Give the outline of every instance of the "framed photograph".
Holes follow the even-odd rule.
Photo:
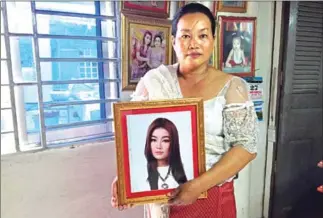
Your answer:
[[[115,130],[117,158],[118,180],[118,199],[120,204],[139,204],[161,202],[166,203],[168,199],[166,194],[180,185],[198,176],[205,171],[204,128],[203,99],[181,99],[165,101],[154,101],[136,102],[114,103]],[[201,194],[200,198],[206,198],[207,192]]]
[[[179,1],[178,4],[178,8],[179,8],[187,4],[192,3],[200,3],[210,8],[214,15],[215,17],[217,13],[217,1]]]
[[[122,90],[134,90],[141,77],[150,70],[156,68],[162,64],[169,65],[172,61],[172,54],[173,52],[171,42],[171,21],[164,19],[150,18],[127,14],[122,14],[122,86]]]
[[[170,1],[121,1],[121,12],[124,13],[129,13],[133,14],[149,16],[154,17],[167,18],[169,17],[170,7]]]
[[[246,13],[247,11],[247,1],[217,1],[217,10],[220,12],[225,12],[242,13]]]
[[[220,25],[218,37],[219,39],[219,68],[224,72],[234,74],[234,75],[243,77],[248,76],[254,76],[255,68],[255,58],[256,36],[256,17],[231,17],[219,16],[219,23]]]

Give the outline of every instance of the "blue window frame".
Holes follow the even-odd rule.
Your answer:
[[[2,34],[6,39],[8,62],[11,66],[8,71],[13,80],[8,87],[12,87],[10,95],[14,101],[24,105],[25,115],[20,111],[13,111],[14,117],[13,125],[16,139],[22,122],[27,126],[26,132],[28,136],[36,135],[34,142],[46,147],[52,144],[81,141],[103,137],[113,136],[113,127],[112,104],[119,100],[120,94],[120,21],[117,2],[111,1],[104,2],[99,1],[91,2],[17,2],[13,3],[9,2],[2,3],[2,8],[4,19],[4,34]],[[93,133],[88,135],[78,134],[78,127],[83,127]],[[69,130],[73,136],[72,140],[68,137],[53,137]],[[20,99],[16,98],[14,86],[23,90]],[[96,129],[89,130],[90,126],[96,126]]]

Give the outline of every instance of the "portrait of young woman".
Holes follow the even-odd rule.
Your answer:
[[[134,125],[140,122],[141,126],[140,130],[136,129],[129,129],[128,135],[129,141],[130,180],[132,193],[149,191],[154,190],[158,190],[173,189],[193,178],[194,174],[192,142],[190,137],[191,131],[189,113],[185,112],[176,112],[165,114],[153,114],[133,115],[128,118],[128,125]]]
[[[208,64],[215,44],[215,38],[216,25],[214,16],[210,9],[199,3],[191,3],[184,6],[178,10],[172,21],[172,43],[177,59],[177,63],[172,65],[162,65],[147,72],[140,80],[132,97],[132,101],[165,100],[198,97],[204,100],[204,118],[206,172],[180,185],[168,193],[168,204],[148,204],[144,207],[145,217],[194,218],[198,217],[209,218],[236,218],[236,207],[234,191],[234,177],[238,173],[256,157],[257,151],[257,141],[258,123],[254,106],[248,93],[248,85],[242,78],[225,73]],[[112,191],[111,202],[112,206],[121,210],[128,209],[133,205],[122,205],[118,204],[116,184],[117,178],[111,184]],[[202,192],[207,192],[207,199],[198,199]]]

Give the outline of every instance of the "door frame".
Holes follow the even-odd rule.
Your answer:
[[[276,167],[277,145],[278,129],[280,108],[281,94],[281,90],[283,83],[284,71],[283,73],[284,48],[286,45],[284,39],[285,39],[286,31],[288,31],[288,25],[286,29],[286,15],[288,19],[288,15],[284,14],[287,6],[285,2],[279,1],[274,2],[274,26],[273,37],[272,60],[272,65],[270,79],[270,92],[269,105],[267,139],[267,152],[266,156],[265,179],[264,189],[263,210],[262,214],[264,218],[268,218],[271,217],[273,201],[271,197],[273,196],[275,173]]]

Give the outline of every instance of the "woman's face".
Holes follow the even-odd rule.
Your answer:
[[[149,45],[151,41],[151,36],[148,34],[145,35],[145,39],[144,42],[145,40],[145,45]]]
[[[207,64],[214,48],[214,38],[212,32],[210,19],[205,15],[201,13],[193,13],[184,15],[179,21],[177,25],[177,31],[176,35],[172,40],[173,44],[178,60],[180,64],[183,69],[189,71],[200,66],[205,63]]]
[[[161,45],[161,38],[160,37],[156,37],[154,41],[155,48],[156,47],[160,47]]]
[[[164,160],[168,158],[170,145],[170,137],[169,133],[166,129],[162,128],[158,128],[154,130],[151,137],[151,147],[153,156],[158,160]]]
[[[241,44],[240,40],[238,38],[234,38],[233,41],[233,47],[235,50],[240,48]]]

